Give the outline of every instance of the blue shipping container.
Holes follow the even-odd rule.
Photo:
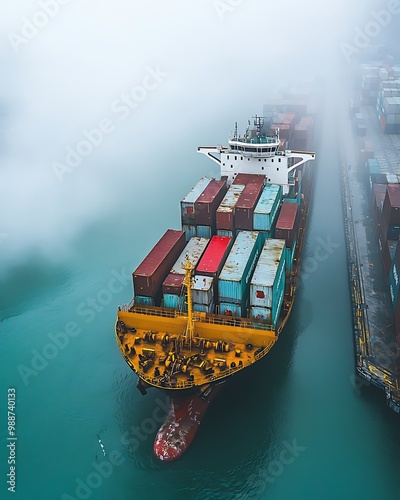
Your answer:
[[[214,302],[211,302],[211,303],[207,305],[203,304],[193,303],[193,307],[194,311],[203,312],[211,314],[214,312],[215,305]]]
[[[180,296],[173,294],[163,294],[164,307],[178,309],[176,308],[180,308],[182,309],[184,305],[185,298],[184,296]]]
[[[146,305],[151,306],[155,305],[154,302],[154,298],[152,297],[145,296],[139,295],[135,295],[135,304],[138,305]]]
[[[219,299],[220,302],[234,302],[239,304],[246,300],[250,282],[260,251],[260,236],[259,232],[253,231],[239,231],[223,268],[220,274],[218,283]]]
[[[233,232],[228,230],[217,230],[217,235],[220,236],[233,237]]]
[[[250,319],[265,321],[271,324],[272,317],[271,310],[270,308],[252,306],[250,309]]]
[[[220,302],[219,307],[219,314],[229,316],[233,316],[237,317],[246,316],[246,307],[240,304],[225,302]]]
[[[197,225],[196,228],[196,233],[198,237],[211,239],[212,235],[212,230],[211,226],[201,225]]]
[[[185,233],[186,242],[188,242],[191,238],[196,237],[196,227],[193,225],[182,224],[182,229]]]
[[[286,248],[286,269],[291,272],[292,268],[295,251],[296,245],[296,241],[295,239],[291,248],[287,247]]]
[[[282,186],[279,185],[267,184],[264,189],[254,210],[253,217],[253,226],[255,230],[270,231],[278,213],[278,210],[282,196]]]

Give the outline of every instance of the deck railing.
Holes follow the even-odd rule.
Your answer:
[[[274,331],[273,325],[262,322],[253,321],[247,318],[231,317],[226,317],[219,315],[205,315],[205,313],[198,313],[194,312],[193,315],[195,321],[203,323],[244,328],[257,330]],[[121,311],[128,312],[132,312],[145,315],[169,318],[187,317],[186,313],[175,310],[159,307],[145,306],[147,307],[139,306],[134,306],[132,303],[120,306]]]

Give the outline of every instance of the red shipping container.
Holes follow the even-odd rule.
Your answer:
[[[275,231],[275,238],[280,239],[285,239],[287,247],[291,248],[293,244],[296,239],[298,229],[299,221],[299,216],[300,212],[298,203],[283,202],[280,211],[277,221]]]
[[[228,189],[226,178],[218,180],[213,179],[210,183],[204,190],[195,202],[195,213],[196,225],[205,225],[215,227],[216,221],[216,210],[224,197]]]
[[[133,273],[133,283],[135,295],[142,295],[152,297],[158,296],[162,283],[168,274],[183,250],[186,244],[185,235],[184,231],[168,229],[162,237],[138,267]]]
[[[266,178],[265,176],[260,174],[256,174],[238,173],[233,181],[233,184],[247,185],[248,183],[252,183],[257,184],[262,186],[265,184]]]
[[[400,184],[388,184],[382,212],[382,218],[386,225],[396,224],[400,224]]]
[[[196,268],[195,273],[197,275],[208,276],[217,278],[223,266],[231,248],[232,238],[225,236],[213,236]]]
[[[170,273],[163,282],[162,287],[163,294],[181,295],[183,292],[183,282],[186,275],[180,274],[174,274]]]
[[[252,183],[248,183],[239,198],[236,204],[235,209],[235,228],[242,230],[253,230],[253,213],[256,205],[263,189],[263,185]]]
[[[237,184],[232,184],[230,188],[227,192],[223,200],[219,206],[216,212],[216,229],[223,230],[234,231],[235,227],[234,217],[235,213],[235,206],[241,194],[246,186]]]

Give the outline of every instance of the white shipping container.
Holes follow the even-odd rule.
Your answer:
[[[213,300],[214,296],[213,279],[212,277],[198,275],[194,277],[192,289],[193,297],[193,302],[200,304],[209,305]]]
[[[172,274],[185,274],[185,270],[182,268],[185,263],[187,258],[188,258],[195,268],[206,248],[210,240],[206,238],[192,237],[187,244],[179,257],[172,268],[170,272]]]

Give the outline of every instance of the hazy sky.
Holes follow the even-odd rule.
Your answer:
[[[204,168],[207,160],[196,154],[196,145],[222,143],[231,131],[235,120],[242,124],[256,112],[261,113],[264,99],[271,97],[280,83],[317,74],[334,80],[339,64],[346,67],[343,44],[353,45],[357,29],[363,31],[382,9],[392,9],[391,17],[378,17],[376,33],[369,40],[374,42],[396,23],[400,2],[389,0],[385,2],[339,0],[332,2],[282,0],[278,2],[255,0],[176,0],[164,1],[88,0],[84,2],[62,0],[24,1],[2,3],[0,23],[0,252],[3,266],[33,247],[59,253],[86,224],[121,206],[121,198],[148,178],[159,179],[164,187],[170,173],[184,175],[188,168]],[[193,172],[193,180],[206,172]]]

